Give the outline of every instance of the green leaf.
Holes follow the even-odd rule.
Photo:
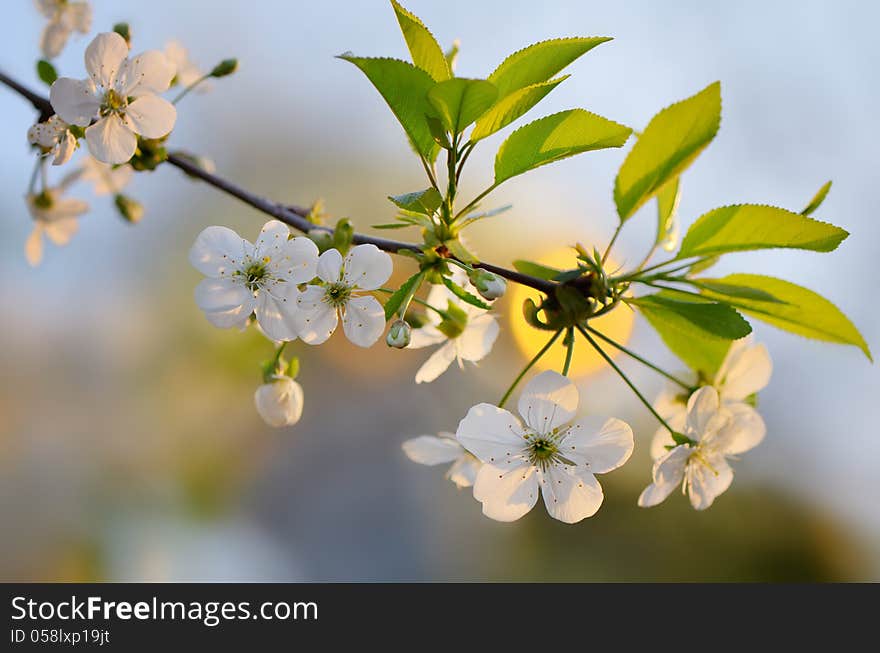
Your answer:
[[[498,87],[499,98],[503,98],[514,91],[548,80],[585,53],[602,43],[612,40],[608,37],[575,37],[549,40],[531,45],[507,57],[487,79]]]
[[[727,305],[710,301],[702,301],[695,297],[689,298],[673,291],[661,291],[660,293],[628,300],[630,304],[637,306],[643,313],[662,314],[666,320],[676,323],[680,330],[691,332],[694,336],[734,340],[744,337],[752,331],[747,321],[734,309]]]
[[[389,200],[401,209],[430,216],[438,209],[441,204],[443,199],[439,192],[432,187],[425,190],[413,192],[395,196],[388,196]]]
[[[415,65],[425,71],[435,80],[439,82],[450,79],[451,75],[449,63],[440,46],[434,37],[421,20],[402,6],[395,0],[390,0],[395,12],[402,32]]]
[[[390,295],[384,306],[386,321],[390,320],[397,312],[400,309],[403,302],[414,289],[416,285],[420,283],[424,275],[423,271],[419,271],[403,283],[394,293]]]
[[[57,72],[53,64],[45,60],[39,60],[36,66],[39,79],[49,86],[51,86],[58,78]]]
[[[446,276],[442,277],[444,285],[457,297],[463,301],[476,307],[486,310],[492,309],[491,307],[480,299],[453,282],[453,281]]]
[[[820,188],[805,209],[801,211],[801,215],[808,216],[817,210],[824,201],[832,185],[832,181],[829,180]]]
[[[463,228],[477,221],[493,217],[512,209],[512,205],[505,205],[494,209],[482,212],[470,213],[454,222],[462,228]]]
[[[621,147],[629,137],[631,129],[582,109],[573,109],[548,116],[523,126],[511,134],[498,150],[495,163],[495,185],[535,168],[584,152],[599,149]]]
[[[743,299],[761,302],[782,303],[786,303],[771,294],[763,290],[757,288],[728,283],[715,279],[694,279],[689,282],[698,288],[712,292],[712,296],[720,295],[719,299],[726,301],[730,298],[737,300]]]
[[[775,248],[793,248],[824,252],[832,251],[849,235],[846,231],[833,225],[776,207],[760,205],[733,205],[712,210],[699,218],[689,229],[683,241],[677,259],[739,251]]]
[[[655,244],[662,245],[665,250],[670,251],[677,245],[677,224],[676,215],[680,198],[680,177],[674,177],[661,187],[657,193],[658,217],[658,223]]]
[[[451,239],[443,242],[443,243],[456,259],[465,263],[471,264],[479,262],[479,259],[472,253],[457,239]]]
[[[720,256],[712,256],[699,260],[690,266],[687,273],[688,276],[694,275],[704,271],[712,267],[720,260]]]
[[[716,82],[692,97],[668,107],[654,116],[638,139],[622,165],[615,181],[614,197],[621,223],[629,218],[668,181],[681,174],[713,139],[720,127],[721,107],[720,83]]]
[[[498,93],[496,87],[486,80],[458,78],[454,78],[437,84],[428,93],[428,101],[437,112],[446,130],[454,134],[459,134],[468,126],[487,111],[495,102]]]
[[[562,273],[562,270],[541,264],[525,260],[514,260],[513,265],[516,270],[524,274],[547,280],[554,280],[558,275]]]
[[[407,228],[414,226],[418,226],[413,223],[397,222],[393,223],[386,223],[371,225],[372,229],[383,230],[393,230]]]
[[[470,137],[470,142],[477,142],[502,129],[526,113],[551,91],[569,76],[567,75],[556,79],[530,85],[512,92],[501,99],[488,111],[478,119]]]
[[[740,308],[746,313],[784,330],[813,339],[829,342],[852,345],[860,348],[869,359],[873,360],[867,343],[854,325],[834,304],[815,292],[787,281],[768,276],[748,274],[733,274],[714,281],[721,283],[751,288],[771,295],[782,303],[776,303],[745,299],[740,300]],[[713,298],[718,294],[708,290],[703,293]]]
[[[444,54],[445,58],[451,73],[454,73],[457,60],[460,50],[460,43],[458,39],[455,39],[449,49]]]
[[[370,80],[385,100],[403,127],[415,150],[430,162],[435,160],[439,149],[428,126],[427,115],[433,111],[427,99],[427,93],[435,84],[434,80],[423,70],[403,61],[386,58],[360,58],[347,53],[338,57],[356,65]]]

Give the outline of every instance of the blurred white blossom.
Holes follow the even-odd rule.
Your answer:
[[[90,31],[92,20],[92,10],[89,2],[83,1],[55,0],[35,0],[35,4],[38,10],[48,21],[42,33],[40,41],[40,48],[44,56],[48,59],[52,59],[58,56],[65,46],[72,32],[76,31],[85,34]]]
[[[89,206],[86,202],[78,199],[65,197],[66,186],[63,184],[54,188],[49,188],[38,194],[30,194],[26,196],[27,206],[34,222],[34,228],[25,243],[25,256],[30,265],[35,266],[41,262],[43,255],[43,234],[58,246],[66,246],[78,229],[78,217],[88,211]]]
[[[301,418],[304,402],[303,391],[301,385],[288,376],[279,375],[273,377],[270,381],[258,387],[255,393],[255,407],[262,418],[269,426],[278,427],[289,426],[297,423]]]
[[[402,445],[403,451],[410,460],[419,464],[431,466],[447,463],[452,463],[445,476],[459,488],[472,486],[481,464],[477,458],[463,448],[452,433],[442,432],[438,436],[428,435],[422,435],[405,441]]]
[[[69,125],[57,115],[53,115],[45,122],[35,124],[28,131],[28,141],[40,147],[47,156],[54,156],[53,165],[61,165],[70,160],[77,147],[77,140],[69,129]]]

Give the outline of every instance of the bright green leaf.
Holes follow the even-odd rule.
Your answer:
[[[516,270],[524,274],[547,280],[552,280],[562,273],[562,270],[541,264],[525,260],[514,260],[513,265]]]
[[[648,310],[643,312],[644,317],[655,330],[670,350],[688,366],[707,378],[714,378],[726,355],[732,341],[723,339],[704,337],[695,333],[685,325],[673,314]]]
[[[468,126],[487,111],[495,102],[498,92],[494,85],[484,80],[459,78],[455,78],[437,84],[428,93],[428,101],[437,112],[446,130],[454,134],[459,134]]]
[[[720,299],[727,301],[730,299],[739,300],[743,299],[761,302],[785,303],[766,291],[757,288],[728,283],[715,279],[694,279],[689,282],[699,288],[709,291],[713,296],[718,295]]]
[[[743,299],[739,303],[741,309],[746,313],[784,330],[810,338],[830,342],[853,345],[862,350],[868,358],[872,360],[868,345],[852,322],[831,302],[814,292],[790,282],[767,276],[748,274],[734,274],[716,280],[717,282],[752,288],[769,294],[785,303],[776,303]],[[703,293],[712,298],[717,294],[707,290]]]
[[[655,244],[667,251],[672,251],[677,244],[678,234],[677,210],[680,198],[680,177],[674,177],[661,187],[657,193],[658,217],[658,223]]]
[[[535,168],[584,152],[599,149],[621,147],[629,137],[631,129],[582,109],[573,109],[548,116],[528,124],[513,132],[498,150],[495,163],[495,185]]]
[[[526,113],[551,91],[569,76],[567,75],[556,79],[530,85],[512,92],[501,99],[488,111],[478,119],[470,137],[470,142],[477,142],[500,130]]]
[[[656,294],[628,300],[630,304],[637,306],[643,313],[662,314],[667,321],[677,323],[680,330],[687,331],[704,338],[716,338],[731,340],[742,338],[751,332],[751,327],[736,310],[727,305],[710,301],[701,301],[696,298],[689,298],[673,291],[663,291]]]
[[[359,58],[347,53],[338,57],[352,63],[362,70],[383,97],[403,127],[415,150],[430,162],[434,161],[439,150],[429,129],[426,116],[432,111],[427,99],[427,93],[435,84],[434,80],[423,70],[403,61],[386,58]]]
[[[534,84],[545,82],[585,53],[602,43],[612,40],[608,37],[576,37],[549,40],[537,43],[527,47],[511,55],[500,64],[487,79],[498,87],[499,98],[503,98],[512,92]]]
[[[456,239],[452,239],[442,242],[452,254],[456,258],[460,261],[471,264],[477,263],[480,260],[462,244],[460,240]]]
[[[446,276],[442,277],[444,285],[457,297],[463,301],[476,307],[486,310],[492,309],[491,307],[483,301],[456,284]]]
[[[439,82],[447,80],[451,78],[450,66],[447,59],[437,41],[420,19],[403,7],[395,0],[390,0],[395,12],[402,32],[415,65],[425,71],[435,80]]]
[[[698,260],[688,268],[688,277],[704,271],[712,267],[720,260],[720,256],[711,256]]]
[[[404,210],[429,216],[434,214],[441,204],[443,198],[435,188],[432,187],[425,190],[408,193],[396,196],[389,196],[388,199],[397,206]]]
[[[386,321],[390,320],[401,307],[402,303],[413,291],[416,285],[420,283],[424,276],[424,273],[420,271],[415,274],[404,282],[387,300],[384,308]]]
[[[449,49],[444,54],[445,58],[451,73],[454,73],[457,60],[460,50],[460,43],[458,39],[455,39]]]
[[[387,223],[371,225],[372,229],[383,230],[393,230],[407,228],[418,225],[412,223],[400,222],[396,222],[394,223]]]
[[[630,217],[668,181],[681,174],[713,139],[720,125],[721,109],[721,99],[720,84],[716,82],[694,96],[668,107],[657,114],[650,122],[641,134],[622,165],[615,181],[614,197],[620,220],[625,221]]]
[[[820,188],[805,209],[800,213],[803,215],[808,216],[817,210],[824,201],[832,185],[832,181],[829,180]]]
[[[678,258],[684,258],[740,251],[774,248],[793,248],[824,252],[832,251],[849,235],[846,231],[830,224],[779,208],[762,205],[733,205],[712,210],[699,218],[689,229],[682,243]]]
[[[46,85],[51,86],[58,78],[57,72],[53,64],[45,60],[39,60],[37,63],[37,70],[38,76]]]

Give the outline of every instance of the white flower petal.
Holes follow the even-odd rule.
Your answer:
[[[463,332],[456,340],[458,356],[464,360],[476,362],[481,360],[490,353],[499,333],[499,326],[494,316],[486,313],[470,318]]]
[[[481,403],[472,407],[460,422],[456,432],[456,437],[460,444],[484,463],[506,467],[523,459],[523,453],[525,444],[523,427],[517,418],[508,411],[487,403]]]
[[[729,416],[727,412],[722,410],[718,393],[712,386],[704,386],[692,394],[688,402],[687,411],[687,436],[698,441],[707,436],[712,434],[725,424]]]
[[[51,20],[44,28],[40,40],[40,49],[46,59],[52,59],[56,57],[61,53],[69,38],[71,30],[63,21],[57,20]]]
[[[88,2],[83,1],[81,2],[68,2],[66,7],[65,18],[69,27],[83,34],[87,34],[91,30],[92,18],[92,9]]]
[[[57,7],[57,0],[35,0],[34,4],[39,12],[47,19],[51,19],[54,17]]]
[[[676,447],[655,462],[652,472],[653,482],[643,491],[638,500],[638,505],[642,507],[650,507],[658,504],[667,498],[682,482],[691,452],[690,448],[682,445]]]
[[[291,319],[298,335],[306,343],[312,345],[322,344],[330,337],[337,327],[338,321],[337,310],[322,300],[326,293],[323,288],[311,285],[296,296],[296,310],[291,312]]]
[[[118,90],[123,96],[138,97],[163,93],[167,91],[176,72],[175,65],[161,51],[151,50],[143,53],[127,61],[123,66],[116,84]]]
[[[153,95],[146,95],[137,99],[127,107],[123,121],[130,130],[147,138],[162,138],[172,131],[176,122],[177,112],[175,106],[163,98]]]
[[[600,485],[593,474],[586,472],[575,475],[567,472],[563,466],[550,466],[545,473],[538,471],[538,479],[546,508],[551,517],[568,524],[576,523],[595,514],[601,506],[604,496]]]
[[[67,245],[78,230],[79,222],[77,218],[73,217],[64,216],[45,223],[43,228],[47,236],[55,245],[62,246]]]
[[[109,89],[113,86],[120,71],[129,53],[129,48],[124,38],[115,32],[99,33],[85,50],[85,68],[96,85]]]
[[[482,465],[478,459],[467,452],[455,461],[446,473],[446,477],[459,488],[470,487],[474,484],[478,472]]]
[[[216,278],[228,277],[241,266],[243,260],[252,250],[252,245],[243,239],[231,229],[221,226],[210,226],[203,230],[197,237],[189,253],[189,261],[198,271],[207,276]]]
[[[711,506],[717,496],[721,494],[729,488],[733,479],[733,471],[722,456],[712,457],[708,462],[711,467],[699,462],[693,462],[687,466],[686,474],[688,495],[692,506],[697,510],[704,510]]]
[[[205,317],[215,327],[224,329],[231,328],[241,329],[245,328],[252,312],[253,306],[241,306],[225,311],[205,311]]]
[[[370,243],[353,247],[345,258],[344,266],[345,270],[343,280],[347,285],[365,290],[374,290],[382,286],[390,277],[393,270],[393,264],[390,256]]]
[[[606,473],[623,465],[630,457],[634,448],[633,433],[629,425],[618,419],[612,418],[606,419],[595,417],[589,417],[572,425],[560,445],[560,453],[565,457],[587,468],[591,473],[598,474]]]
[[[448,341],[436,350],[425,362],[416,373],[415,380],[416,384],[432,382],[447,370],[456,356],[456,349],[453,342]]]
[[[295,284],[304,283],[313,280],[316,276],[319,253],[317,245],[310,238],[299,236],[287,241],[283,250],[282,265],[280,265],[279,274],[289,282]]]
[[[97,115],[100,108],[100,99],[96,96],[94,84],[89,80],[77,80],[63,77],[56,80],[52,85],[50,91],[50,103],[55,111],[65,122],[83,127],[88,126],[93,118]]]
[[[454,439],[429,435],[424,435],[404,441],[402,448],[408,458],[414,462],[424,465],[434,465],[456,461],[465,453],[463,447]]]
[[[765,388],[768,384],[772,373],[772,361],[764,344],[753,345],[750,338],[744,338],[733,343],[716,377],[716,385],[719,389],[722,399],[726,401],[733,400],[741,401]]]
[[[258,292],[255,312],[257,321],[267,337],[274,341],[291,341],[297,339],[297,331],[290,314],[291,310],[295,310],[295,298],[288,298],[279,293],[268,293],[265,289]]]
[[[343,329],[348,339],[353,343],[361,347],[370,347],[380,338],[385,328],[386,323],[384,309],[375,297],[369,296],[352,297],[346,304],[343,317]]]
[[[578,390],[571,380],[554,371],[545,371],[532,379],[525,387],[519,400],[518,410],[529,426],[540,434],[546,434],[573,419],[576,413],[579,401]]]
[[[42,228],[39,224],[35,224],[34,228],[26,240],[24,249],[27,262],[33,267],[38,266],[43,257],[43,251]]]
[[[65,218],[75,218],[87,212],[89,208],[88,203],[83,200],[73,198],[61,197],[55,196],[54,203],[50,210],[52,219],[49,221],[52,222]]]
[[[672,484],[660,485],[651,482],[641,493],[637,501],[638,506],[646,508],[655,506],[662,502],[675,490],[676,486]]]
[[[758,445],[764,438],[766,434],[766,427],[764,421],[758,412],[752,407],[744,403],[734,403],[725,405],[732,416],[728,423],[717,432],[711,439],[711,448],[725,455],[736,455],[746,452]]]
[[[70,131],[65,130],[61,137],[55,152],[53,163],[56,166],[65,164],[71,159],[77,147],[77,140],[73,136]]]
[[[265,422],[271,426],[278,427],[293,425],[300,420],[303,408],[303,391],[299,383],[288,377],[282,377],[272,382],[259,386],[255,393],[255,404],[258,412]]]
[[[447,339],[445,335],[432,325],[429,324],[422,327],[418,328],[412,330],[411,339],[407,348],[412,349],[419,349],[437,344]],[[452,358],[448,360],[451,362]]]
[[[93,184],[93,192],[98,196],[120,193],[131,180],[134,172],[130,165],[125,165],[113,167],[98,160],[92,156],[87,156],[82,160],[80,178]]]
[[[224,312],[239,308],[244,308],[249,316],[255,305],[255,300],[252,291],[243,284],[235,282],[228,278],[208,278],[201,281],[196,287],[194,293],[196,305],[205,312]]]
[[[328,249],[319,256],[317,267],[317,276],[323,281],[331,284],[340,281],[343,258],[340,252],[335,249]]]
[[[515,521],[530,511],[537,501],[538,491],[536,468],[525,465],[508,469],[502,469],[485,463],[477,474],[474,486],[474,497],[482,503],[483,514],[492,519],[504,522]]]
[[[137,145],[136,135],[129,129],[117,115],[111,114],[86,129],[85,135],[91,154],[96,158],[106,163],[119,164],[128,162],[135,153]]]

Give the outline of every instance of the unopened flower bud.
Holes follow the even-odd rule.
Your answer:
[[[386,337],[386,342],[388,346],[400,349],[407,347],[410,343],[411,339],[412,329],[410,325],[405,321],[401,319],[397,319],[392,324]]]
[[[499,298],[503,296],[506,290],[506,282],[502,277],[482,269],[475,269],[468,273],[469,280],[483,298],[491,301]]]
[[[142,219],[144,212],[144,208],[142,204],[130,197],[118,193],[115,198],[115,204],[121,216],[128,222],[132,224],[138,223]]]
[[[233,58],[231,59],[227,59],[222,61],[214,67],[210,73],[210,77],[219,78],[233,74],[238,69],[238,60]]]
[[[308,232],[307,237],[313,241],[318,246],[319,252],[323,253],[325,251],[333,247],[334,240],[332,232],[322,229],[313,229]]]
[[[298,422],[301,416],[303,407],[303,391],[299,383],[286,376],[277,376],[269,382],[258,387],[255,393],[255,407],[262,418],[269,426],[280,427],[292,425]]]
[[[113,31],[120,35],[126,42],[126,44],[131,48],[131,30],[129,24],[124,22],[122,23],[118,23],[113,26]]]

